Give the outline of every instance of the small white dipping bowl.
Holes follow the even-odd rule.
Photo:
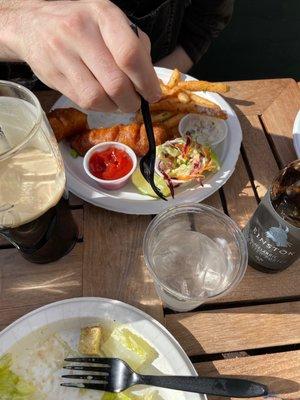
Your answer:
[[[213,117],[203,115],[199,114],[189,114],[184,117],[181,120],[178,127],[179,132],[182,137],[185,137],[187,132],[191,132],[191,130],[197,131],[197,125],[200,123],[209,123],[214,122],[219,132],[217,138],[214,138],[214,133],[206,134],[207,138],[202,140],[201,139],[201,133],[199,130],[199,137],[196,133],[192,134],[192,138],[199,143],[203,144],[207,144],[211,146],[215,146],[222,142],[226,138],[228,131],[228,126],[224,120]],[[196,135],[198,136],[196,140]]]
[[[117,142],[104,142],[94,146],[88,151],[84,157],[83,162],[83,166],[86,173],[89,177],[98,183],[101,188],[109,190],[115,190],[119,189],[124,186],[125,186],[131,176],[135,170],[137,165],[137,158],[134,152],[131,148],[124,144]],[[124,151],[128,154],[131,159],[133,163],[132,169],[125,176],[118,179],[113,180],[109,180],[103,179],[98,178],[91,173],[89,169],[89,162],[92,155],[96,152],[101,152],[106,150],[111,147],[113,147]]]

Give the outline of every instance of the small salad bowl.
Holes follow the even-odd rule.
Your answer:
[[[83,166],[86,173],[89,177],[98,183],[101,188],[109,190],[116,190],[126,185],[126,184],[135,170],[137,166],[137,158],[133,150],[128,146],[124,144],[117,142],[104,142],[94,146],[88,151],[84,157],[83,162]],[[110,148],[114,148],[119,149],[125,151],[132,161],[132,167],[130,171],[125,175],[117,179],[101,179],[93,175],[90,170],[89,163],[91,158],[94,153],[104,151]]]
[[[181,136],[185,138],[188,133],[193,140],[199,143],[203,144],[207,144],[214,147],[224,141],[227,136],[228,130],[228,126],[224,120],[213,117],[203,115],[199,114],[188,114],[180,120],[178,129]]]

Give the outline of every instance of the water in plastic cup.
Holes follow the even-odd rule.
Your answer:
[[[227,216],[214,208],[203,205],[185,205],[172,208],[158,215],[151,223],[146,232],[143,245],[145,261],[153,277],[157,292],[167,307],[177,311],[187,311],[195,308],[206,301],[229,292],[243,277],[247,264],[247,247],[243,235],[235,223]]]

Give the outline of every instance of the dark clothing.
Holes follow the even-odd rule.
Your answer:
[[[194,63],[197,63],[208,48],[213,38],[217,37],[219,33],[223,30],[230,20],[233,10],[233,4],[234,0],[113,0],[127,15],[130,20],[140,27],[150,37],[152,46],[152,58],[154,63],[172,52],[177,45],[181,44]]]
[[[152,58],[154,63],[169,54],[179,45],[181,45],[195,64],[199,61],[208,48],[213,38],[217,37],[230,20],[233,10],[233,4],[234,0],[114,0],[112,1],[125,12],[130,20],[134,23],[150,37],[152,49]],[[0,65],[0,79],[13,79],[16,77],[24,77],[20,70],[20,67],[13,66],[5,67]],[[25,72],[27,76],[29,72],[28,68]],[[23,79],[19,82],[24,84]],[[17,73],[14,72],[17,67]]]

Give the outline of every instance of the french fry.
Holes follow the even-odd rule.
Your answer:
[[[152,121],[154,123],[158,123],[163,122],[174,116],[174,113],[166,111],[163,111],[163,112],[156,114],[151,115]]]
[[[216,104],[215,103],[200,96],[196,95],[196,94],[191,92],[190,95],[190,97],[191,101],[198,105],[205,107],[212,108],[220,109],[220,107]]]
[[[182,113],[179,113],[175,115],[168,119],[163,122],[164,127],[169,128],[177,127],[180,121],[186,114]]]
[[[177,102],[179,101],[175,98],[168,98],[170,99],[165,99],[150,105],[150,111],[168,111],[176,113],[194,113],[206,115],[222,119],[227,119],[227,114],[223,110],[219,109],[204,107],[191,103],[185,104]]]
[[[163,122],[168,119],[174,116],[174,113],[166,111],[162,111],[162,112],[155,113],[151,113],[152,124],[153,123],[159,123]],[[143,117],[140,111],[139,110],[136,114],[135,118],[135,122],[143,124],[141,123],[145,122],[143,121]]]
[[[134,122],[139,123],[137,124],[142,124],[143,122],[143,118],[141,112],[142,111],[137,111],[135,115]]]
[[[183,91],[181,93],[180,91],[177,95],[178,100],[182,103],[186,104],[190,102],[190,97],[188,93]]]
[[[220,93],[224,93],[229,91],[229,86],[225,84],[221,83],[213,83],[205,81],[181,81],[177,83],[177,88],[182,89],[180,90],[197,91],[208,91]]]
[[[171,76],[167,84],[168,88],[172,88],[176,86],[180,80],[181,76],[181,74],[180,72],[176,67],[173,71]]]
[[[171,95],[172,91],[172,89],[171,89],[166,85],[164,83],[160,83],[160,87],[163,95],[163,97],[169,97],[167,96]]]

